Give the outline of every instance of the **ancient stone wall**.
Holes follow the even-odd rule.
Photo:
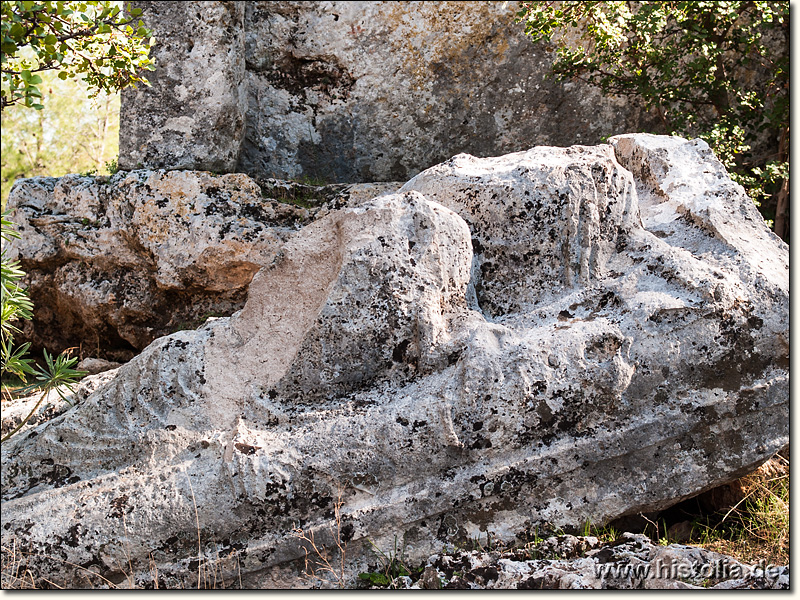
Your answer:
[[[255,177],[312,178],[328,182],[401,181],[460,152],[485,157],[546,145],[595,144],[610,135],[642,129],[643,111],[623,99],[603,99],[597,91],[580,83],[559,83],[546,77],[552,60],[545,48],[533,45],[514,21],[515,2],[250,2],[133,2],[145,9],[144,17],[158,41],[154,54],[158,66],[151,78],[152,87],[123,92],[119,164],[122,169],[146,168],[195,169],[225,172],[242,171]]]

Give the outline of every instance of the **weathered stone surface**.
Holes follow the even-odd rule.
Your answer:
[[[120,115],[120,168],[130,170],[142,168],[198,169],[225,172],[234,171],[240,156],[247,103],[243,25],[245,9],[244,3],[231,1],[133,2],[144,10],[143,18],[155,33],[156,45],[151,52],[159,68],[145,74],[151,85],[126,92]]]
[[[579,82],[558,83],[547,77],[553,57],[542,47],[532,44],[514,20],[517,5],[504,2],[138,2],[149,11],[143,17],[160,41],[156,52],[157,68],[153,88],[124,91],[119,163],[125,167],[220,169],[212,151],[204,155],[193,147],[199,141],[203,151],[221,139],[220,154],[227,160],[237,143],[242,147],[237,169],[258,177],[294,178],[303,175],[339,182],[401,181],[462,151],[481,156],[494,156],[539,145],[564,145],[600,142],[604,136],[640,129],[646,119],[638,106],[620,98],[603,98],[597,90]],[[200,15],[224,13],[233,4],[246,7],[222,23]],[[228,93],[230,109],[204,106],[210,89],[212,98]],[[202,49],[223,45],[222,58],[205,65]],[[243,129],[225,124],[229,114],[241,119],[241,100],[246,97]],[[192,137],[183,137],[183,128],[192,131]]]
[[[725,589],[789,589],[789,567],[763,564],[748,565],[728,556],[694,547],[676,544],[658,546],[645,536],[627,533],[613,542],[601,543],[594,537],[578,537],[567,535],[549,538],[538,544],[514,551],[499,552],[463,551],[434,555],[428,559],[425,572],[429,579],[438,583],[437,589]],[[403,589],[432,589],[422,580],[414,583],[407,577],[394,579],[394,586]]]
[[[2,446],[2,534],[31,552],[39,570],[77,585],[82,577],[63,567],[64,560],[119,578],[119,564],[132,564],[131,580],[152,583],[151,556],[164,585],[196,586],[198,563],[248,587],[302,584],[304,545],[292,532],[295,526],[329,546],[337,532],[348,545],[346,564],[356,572],[370,566],[372,544],[387,551],[402,539],[409,559],[424,559],[447,543],[485,536],[508,540],[548,527],[566,530],[665,507],[751,471],[788,443],[788,247],[767,230],[750,201],[701,142],[636,134],[599,147],[545,148],[484,160],[462,155],[417,176],[398,193],[327,214],[294,234],[253,279],[243,311],[157,340],[76,407]]]
[[[113,379],[114,373],[110,368],[99,373],[90,374],[82,379],[79,386],[75,386],[72,391],[65,386],[51,390],[45,394],[41,392],[26,396],[14,398],[3,398],[0,433],[3,437],[19,426],[27,418],[26,422],[15,435],[23,436],[26,431],[59,415],[86,398],[93,392]]]
[[[90,375],[96,374],[117,368],[122,365],[120,363],[109,361],[102,359],[91,357],[81,360],[77,365],[77,370],[82,371]]]
[[[25,339],[52,352],[78,346],[83,354],[99,353],[125,361],[159,336],[183,328],[199,326],[208,316],[227,316],[243,307],[251,277],[262,266],[271,263],[281,244],[299,228],[330,210],[357,203],[399,187],[401,183],[328,186],[309,186],[286,181],[264,180],[261,187],[245,174],[214,175],[208,172],[122,171],[110,179],[70,175],[60,178],[36,178],[18,181],[11,192],[8,205],[22,237],[9,246],[9,256],[21,260],[35,306],[34,320],[25,324]]]

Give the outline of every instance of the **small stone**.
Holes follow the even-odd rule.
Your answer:
[[[437,569],[433,567],[426,567],[422,575],[422,589],[435,590],[441,589],[441,580]]]
[[[682,543],[687,541],[691,538],[692,528],[690,521],[682,521],[675,524],[668,528],[667,533],[667,539],[671,542]]]
[[[81,371],[85,371],[90,375],[99,373],[120,367],[121,363],[110,361],[103,359],[95,358],[86,358],[79,362],[76,368]]]

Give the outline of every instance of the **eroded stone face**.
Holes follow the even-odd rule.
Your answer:
[[[625,534],[611,543],[601,543],[596,537],[553,536],[523,551],[499,553],[474,550],[460,550],[451,554],[438,554],[428,558],[423,577],[413,584],[408,577],[397,579],[397,586],[403,589],[507,589],[527,590],[560,589],[789,589],[789,567],[744,564],[731,557],[709,551],[676,544],[665,546],[658,545],[644,535]]]
[[[182,168],[244,171],[255,177],[293,178],[303,176],[335,182],[402,181],[460,152],[490,157],[539,145],[569,145],[576,142],[597,143],[604,137],[622,131],[640,130],[645,117],[638,107],[622,99],[603,98],[597,90],[578,82],[559,83],[547,77],[553,57],[524,35],[524,26],[514,23],[516,4],[504,2],[278,2],[141,2],[145,20],[158,40],[152,87],[123,92],[119,163],[122,168]],[[212,149],[219,144],[219,159]]]
[[[150,555],[165,581],[189,585],[196,575],[198,526],[203,556],[228,577],[240,570],[244,586],[299,585],[304,546],[291,532],[297,526],[323,544],[334,543],[337,501],[341,502],[338,535],[348,543],[348,568],[363,569],[373,557],[371,544],[386,550],[402,539],[409,557],[423,559],[445,544],[488,535],[506,540],[548,527],[568,529],[662,508],[742,475],[788,444],[788,247],[768,231],[741,188],[733,184],[703,142],[634,134],[600,147],[546,148],[484,160],[463,155],[423,173],[394,194],[326,214],[292,236],[253,279],[243,311],[157,340],[73,409],[3,445],[3,539],[17,538],[34,556],[49,555],[113,575],[115,561],[130,557],[136,581],[148,581]]]
[[[146,75],[150,85],[126,91],[120,115],[120,168],[127,170],[146,168],[194,169],[228,172],[234,171],[240,156],[247,104],[247,88],[245,80],[244,27],[245,3],[232,1],[183,1],[179,2],[133,2],[145,11],[141,17],[154,32],[157,42],[151,54],[159,68]]]
[[[421,191],[428,199],[444,204],[458,213],[470,226],[475,259],[477,300],[482,310],[493,318],[529,312],[536,305],[545,304],[574,290],[593,287],[608,276],[610,262],[618,247],[639,223],[632,180],[629,172],[618,164],[611,145],[593,147],[575,146],[568,148],[536,147],[530,150],[497,158],[479,159],[469,155],[459,155],[420,174],[401,189]]]

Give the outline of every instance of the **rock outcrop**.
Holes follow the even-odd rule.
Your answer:
[[[316,186],[276,180],[261,180],[260,185],[244,174],[215,175],[209,172],[165,171],[121,172],[111,178],[70,175],[60,178],[37,178],[18,180],[11,192],[8,205],[22,238],[9,245],[8,256],[21,262],[35,307],[34,320],[24,324],[25,339],[54,353],[75,346],[84,354],[98,354],[126,361],[157,337],[182,329],[198,327],[208,317],[232,315],[244,305],[248,286],[255,273],[274,259],[281,245],[302,226],[334,208],[354,204],[399,187],[401,183]]]
[[[294,178],[303,175],[335,182],[395,181],[406,179],[462,151],[481,156],[494,156],[541,145],[593,144],[616,132],[640,130],[647,115],[621,98],[604,98],[597,89],[580,82],[557,82],[547,77],[553,57],[543,46],[532,44],[522,25],[513,23],[517,7],[509,2],[191,2],[133,2],[144,10],[143,20],[154,30],[156,70],[150,78],[152,86],[123,91],[119,165],[125,169],[191,169],[245,172],[255,177]]]
[[[447,543],[487,536],[505,540],[550,528],[568,530],[626,515],[658,510],[748,473],[788,443],[788,249],[765,225],[741,187],[733,183],[703,141],[629,134],[597,147],[541,148],[487,160],[461,155],[418,175],[398,192],[319,217],[279,245],[251,281],[242,311],[159,339],[76,406],[2,446],[2,536],[25,550],[38,570],[69,585],[88,585],[87,569],[111,580],[146,584],[156,566],[160,585],[194,586],[208,569],[229,581],[240,576],[245,588],[300,584],[306,545],[297,532],[331,548],[347,543],[346,568],[365,571],[375,547],[388,550],[401,539],[409,559],[424,559]]]
[[[415,582],[409,576],[396,578],[392,583],[399,589],[684,589],[789,589],[789,566],[768,565],[764,562],[748,565],[728,556],[694,547],[677,544],[655,545],[647,536],[626,533],[617,539],[603,544],[594,536],[578,537],[568,535],[553,537],[514,551],[458,551],[429,557],[422,578]]]

